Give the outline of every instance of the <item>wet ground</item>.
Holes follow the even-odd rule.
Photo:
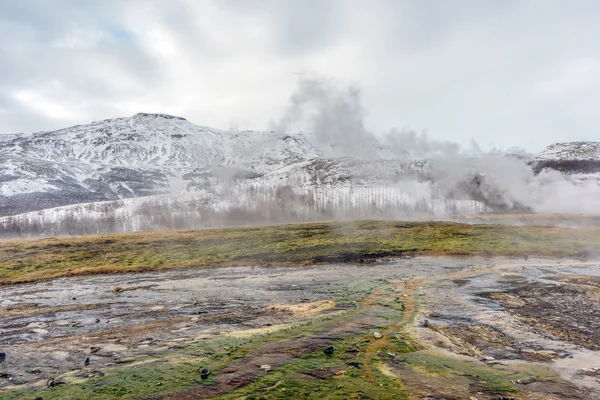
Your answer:
[[[525,261],[521,267],[501,267],[489,273],[461,279],[436,281],[424,286],[422,290],[425,299],[422,311],[420,326],[415,328],[422,339],[441,351],[475,358],[493,366],[535,365],[549,368],[563,378],[581,389],[580,394],[572,387],[563,392],[553,387],[555,398],[600,398],[600,380],[595,372],[600,363],[600,284],[600,263],[571,263],[567,261],[544,264],[539,261]],[[526,383],[529,390],[538,386],[547,387],[552,380],[542,381]]]
[[[0,287],[0,351],[7,355],[0,362],[0,395],[17,396],[18,391],[53,386],[50,380],[73,386],[93,382],[114,370],[161,361],[193,364],[194,360],[226,360],[212,381],[182,383],[182,389],[163,398],[203,398],[260,392],[279,399],[287,382],[304,382],[288,390],[288,398],[295,398],[291,389],[302,390],[305,382],[321,382],[323,388],[335,380],[331,390],[345,391],[338,398],[496,399],[600,399],[600,263],[578,261],[445,258],[385,259],[371,264],[320,265],[291,267],[244,267],[68,278],[36,283]],[[294,367],[294,362],[326,347],[332,343],[340,359],[321,358],[314,368]],[[261,335],[261,346],[250,345],[251,339],[232,349],[233,338],[252,338]],[[73,397],[46,390],[44,399]],[[354,388],[355,380],[373,388]],[[109,398],[106,392],[98,391],[98,398]],[[406,397],[387,397],[390,391]],[[137,398],[135,393],[120,398]]]

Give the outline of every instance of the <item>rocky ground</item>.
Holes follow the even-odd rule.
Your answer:
[[[358,264],[307,265],[294,267],[242,267],[64,278],[1,287],[0,312],[0,386],[0,397],[8,399],[74,399],[155,398],[174,399],[197,398],[328,398],[493,399],[592,399],[600,397],[600,330],[597,316],[600,306],[600,261],[415,257],[390,259]]]

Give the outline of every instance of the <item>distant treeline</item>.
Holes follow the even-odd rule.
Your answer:
[[[321,188],[308,188],[300,193],[289,186],[247,188],[243,193],[231,193],[226,198],[227,205],[212,202],[209,198],[199,198],[149,197],[132,204],[130,200],[122,201],[84,204],[55,210],[47,210],[3,218],[0,222],[0,238],[96,234],[118,232],[186,229],[245,225],[333,220],[372,219],[394,219],[410,217],[428,217],[441,214],[463,214],[490,211],[482,202],[470,200],[437,199],[407,195],[403,190],[386,187],[361,187],[334,191]]]

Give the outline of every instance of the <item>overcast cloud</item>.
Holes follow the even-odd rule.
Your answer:
[[[301,72],[309,71],[359,88],[369,131],[386,132],[393,128],[427,131],[431,138],[468,144],[472,138],[487,148],[518,146],[534,152],[555,141],[600,140],[600,2],[593,0],[558,1],[546,0],[416,0],[412,1],[234,0],[213,1],[177,0],[0,0],[0,133],[46,130],[142,112],[161,112],[183,116],[197,124],[219,128],[268,129],[285,113]]]

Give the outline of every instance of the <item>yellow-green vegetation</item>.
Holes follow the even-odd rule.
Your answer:
[[[497,369],[479,365],[474,365],[473,363],[442,355],[432,351],[420,351],[407,354],[403,357],[404,367],[419,370],[425,373],[437,376],[445,376],[455,379],[458,377],[468,377],[483,383],[487,391],[491,391],[497,393],[506,393],[517,392],[514,382],[518,380],[525,380],[533,375],[525,373],[507,373]]]
[[[335,222],[157,232],[127,233],[72,237],[0,241],[0,284],[34,281],[62,276],[142,271],[181,268],[195,268],[240,265],[339,262],[365,262],[378,257],[407,254],[450,255],[479,255],[571,257],[596,256],[600,251],[600,229],[576,229],[534,226],[524,227],[493,225],[474,225],[440,222],[359,221],[355,222]]]

